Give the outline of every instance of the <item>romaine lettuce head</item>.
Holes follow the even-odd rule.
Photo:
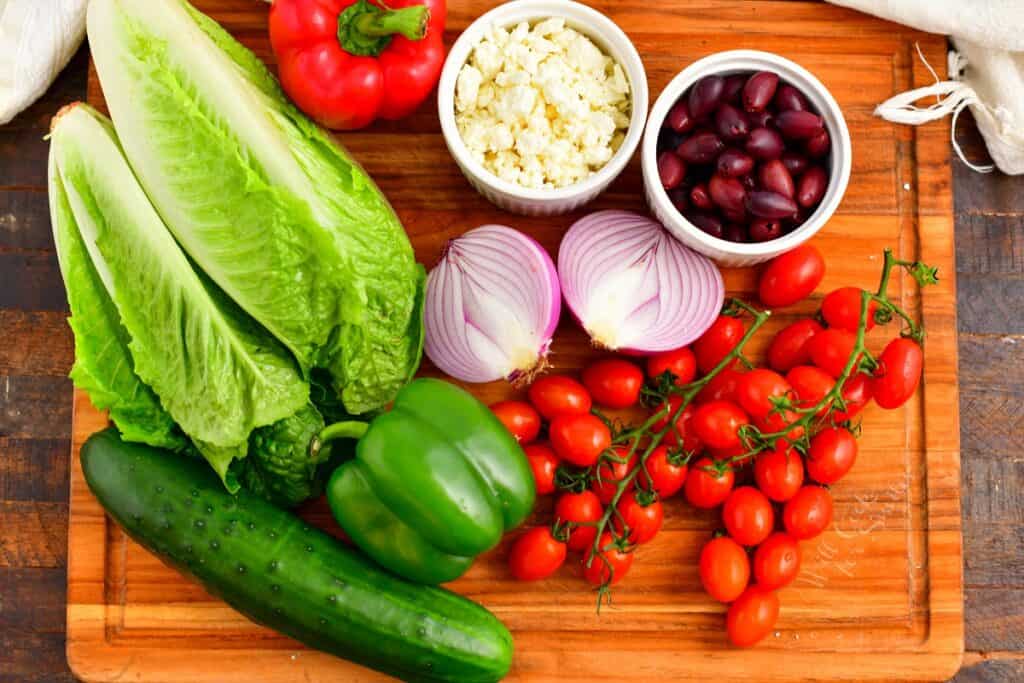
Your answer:
[[[362,413],[387,403],[418,367],[423,339],[419,305],[424,276],[396,214],[367,174],[324,132],[289,104],[263,63],[215,23],[182,0],[91,0],[88,11],[88,34],[103,90],[128,160],[160,215],[189,256],[229,296],[292,351],[306,377],[313,367],[326,367],[349,412]]]

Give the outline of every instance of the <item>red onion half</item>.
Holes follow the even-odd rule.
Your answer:
[[[424,308],[425,352],[436,366],[453,377],[468,382],[486,382],[505,378],[515,383],[526,382],[546,364],[546,356],[561,313],[560,287],[554,264],[546,251],[534,240],[520,232],[506,226],[488,225],[474,229],[448,243],[439,263],[428,275]]]
[[[611,350],[647,354],[671,350],[691,343],[707,329],[719,314],[724,301],[724,287],[721,274],[715,265],[678,242],[660,223],[630,212],[609,210],[592,214],[577,221],[563,237],[558,256],[558,271],[566,304],[597,346]]]

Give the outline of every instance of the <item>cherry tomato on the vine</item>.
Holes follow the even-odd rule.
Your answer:
[[[791,324],[779,332],[772,341],[768,351],[768,362],[770,367],[780,373],[786,373],[794,367],[801,365],[808,365],[811,361],[807,343],[811,338],[824,329],[815,319],[801,319]]]
[[[806,540],[816,537],[828,527],[832,520],[833,510],[832,498],[828,490],[820,486],[810,485],[805,485],[785,504],[783,512],[783,520],[786,531],[797,540]]]
[[[858,447],[856,439],[850,431],[841,427],[826,427],[811,439],[807,457],[807,474],[815,481],[822,484],[832,484],[838,481],[850,471],[857,457]]]
[[[665,445],[659,445],[648,457],[646,464],[646,476],[642,471],[638,476],[638,480],[643,487],[652,487],[654,492],[663,500],[676,494],[683,486],[687,476],[688,468],[681,453],[671,451]]]
[[[611,445],[611,432],[607,425],[595,415],[587,414],[564,414],[557,417],[550,423],[549,436],[556,454],[562,459],[574,465],[582,467],[589,467],[595,464],[599,456]]]
[[[545,495],[555,492],[555,481],[559,460],[551,446],[546,443],[527,444],[523,449],[533,473],[538,495]]]
[[[823,299],[821,311],[822,315],[829,327],[841,329],[856,333],[858,329],[862,306],[861,299],[862,289],[854,287],[842,287],[831,292]],[[871,330],[875,325],[874,315],[878,308],[877,302],[870,300],[868,306],[868,311],[866,323],[866,330]]]
[[[702,548],[699,561],[699,572],[704,589],[713,599],[726,603],[736,600],[748,586],[750,575],[750,563],[746,551],[732,539],[724,536],[709,540]]]
[[[792,387],[786,379],[773,370],[762,368],[756,368],[744,374],[737,388],[737,396],[740,407],[749,414],[760,431],[765,434],[779,432],[798,419],[799,415],[788,409],[776,409],[774,402],[788,397],[795,406],[796,397]],[[804,429],[801,425],[789,431],[790,438],[797,439],[803,435]]]
[[[813,364],[827,373],[834,379],[841,376],[856,346],[856,337],[854,333],[842,329],[830,328],[817,334],[809,340],[807,345]]]
[[[822,280],[825,272],[825,262],[820,252],[812,245],[805,243],[771,261],[761,274],[759,282],[759,299],[767,306],[771,308],[788,306],[796,303],[810,295]]]
[[[590,583],[597,586],[617,584],[628,572],[632,564],[634,556],[632,552],[625,552],[617,543],[610,532],[604,532],[599,541],[599,551],[595,557],[592,550],[588,550],[583,559],[584,577]]]
[[[691,346],[696,359],[697,368],[705,374],[714,369],[738,344],[745,333],[745,328],[741,320],[737,318],[723,315],[718,317],[712,325]]]
[[[687,452],[694,453],[699,452],[702,448],[702,444],[695,431],[692,420],[697,408],[692,404],[688,404],[679,414],[674,424],[674,428],[667,432],[662,443],[669,446],[678,446]],[[673,394],[668,400],[668,407],[665,416],[654,423],[652,430],[656,432],[661,430],[667,425],[670,418],[677,413],[682,402],[682,397]]]
[[[621,518],[617,515],[613,517],[615,527],[619,533],[624,533],[623,522],[630,532],[628,538],[631,543],[638,544],[646,543],[653,539],[661,528],[664,517],[663,507],[655,494],[644,491],[630,490],[624,493],[617,504],[617,508]]]
[[[878,359],[879,365],[872,380],[872,390],[876,403],[884,409],[894,409],[904,404],[915,393],[921,378],[923,363],[923,353],[920,345],[912,339],[898,338],[889,342]]]
[[[788,534],[781,532],[777,532],[772,534],[758,546],[754,554],[753,563],[753,571],[756,583],[767,589],[778,589],[790,584],[798,574],[801,562],[801,553],[798,542]]]
[[[722,512],[723,522],[730,536],[738,543],[745,546],[756,546],[767,538],[772,532],[774,525],[774,513],[771,503],[764,493],[751,486],[742,486],[733,490],[725,501]]]
[[[835,384],[834,378],[822,369],[812,366],[797,366],[787,373],[786,378],[793,388],[794,392],[799,400],[798,405],[802,408],[809,408],[819,403],[833,388]],[[823,414],[827,411],[828,405],[819,410],[819,414]]]
[[[537,438],[541,427],[541,419],[539,414],[529,403],[522,401],[502,401],[492,405],[491,409],[498,418],[513,435],[520,444],[529,444]]]
[[[603,516],[603,508],[596,494],[588,490],[577,493],[566,493],[560,496],[555,506],[555,519],[564,522],[576,524],[584,524],[597,522]],[[596,535],[596,526],[577,526],[569,530],[568,548],[575,552],[581,552],[591,546]]]
[[[655,381],[667,371],[674,376],[674,383],[680,386],[691,383],[696,377],[697,369],[695,353],[688,347],[682,347],[677,349],[652,355],[647,359],[647,376]]]
[[[726,401],[714,401],[699,406],[693,416],[692,423],[696,435],[706,446],[717,449],[726,449],[735,447],[741,443],[741,438],[738,431],[743,425],[749,424],[749,419],[746,413],[736,404]]]
[[[613,409],[623,409],[635,405],[639,400],[644,379],[642,370],[630,361],[614,358],[597,361],[583,370],[582,377],[584,386],[598,405]]]
[[[777,622],[780,606],[777,594],[771,590],[753,583],[740,597],[731,604],[727,613],[727,632],[730,642],[737,647],[751,647],[770,634]]]
[[[834,414],[835,422],[847,421],[858,415],[873,397],[871,377],[863,373],[856,373],[845,381],[841,394],[845,404],[845,410],[837,410]]]
[[[733,487],[735,479],[735,474],[731,466],[721,463],[716,464],[711,458],[704,457],[699,459],[693,464],[684,484],[684,490],[687,501],[695,507],[704,509],[713,508],[725,501]]]
[[[592,400],[585,387],[573,378],[562,375],[549,375],[537,379],[530,387],[528,393],[530,401],[540,414],[547,420],[552,420],[561,414],[588,414],[592,406]]]
[[[695,404],[701,404],[719,400],[736,401],[736,394],[739,383],[745,373],[741,370],[733,368],[727,368],[715,376],[699,391],[694,400]]]
[[[509,559],[509,566],[514,577],[522,581],[540,580],[550,576],[564,563],[567,553],[566,543],[554,537],[549,527],[536,527],[528,530],[516,540],[511,549]]]
[[[629,455],[629,448],[615,447],[614,454],[616,458],[629,458],[622,462],[606,458],[597,466],[591,486],[592,490],[596,493],[601,502],[606,505],[613,499],[620,483],[626,478],[637,463],[637,454]]]
[[[754,465],[754,478],[759,489],[770,499],[776,502],[784,502],[790,500],[800,489],[804,480],[804,465],[803,460],[798,452],[787,444],[780,444],[774,450],[766,451],[758,456]]]

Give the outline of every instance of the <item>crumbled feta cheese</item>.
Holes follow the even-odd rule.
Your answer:
[[[630,118],[630,86],[621,66],[603,52],[586,36],[566,26],[562,19],[551,17],[532,26],[522,22],[510,30],[491,26],[460,73],[456,86],[456,121],[464,141],[471,154],[492,173],[506,181],[530,188],[557,188],[579,182],[606,165],[624,141]]]

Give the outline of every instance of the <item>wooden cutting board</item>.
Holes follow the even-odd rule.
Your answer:
[[[512,681],[672,680],[945,679],[960,666],[963,642],[956,322],[949,128],[940,122],[921,129],[895,127],[871,115],[875,105],[892,94],[934,80],[916,56],[915,42],[937,69],[945,63],[946,41],[825,4],[758,0],[604,0],[590,3],[613,18],[633,39],[646,64],[653,98],[688,62],[717,51],[739,48],[774,50],[806,66],[830,88],[846,114],[853,140],[853,175],[841,210],[815,241],[827,257],[828,273],[819,293],[847,284],[871,286],[876,282],[883,247],[892,246],[902,258],[919,258],[939,267],[943,281],[922,296],[909,278],[897,278],[892,286],[903,305],[926,320],[928,335],[923,391],[902,409],[886,412],[874,406],[866,410],[859,462],[835,489],[835,527],[803,547],[804,565],[798,581],[781,592],[782,609],[777,632],[755,649],[738,651],[724,642],[724,608],[703,594],[695,566],[700,547],[719,523],[715,514],[695,511],[680,500],[668,501],[665,531],[639,550],[630,576],[614,591],[614,605],[595,615],[593,594],[571,562],[550,580],[529,584],[511,582],[506,566],[507,541],[451,587],[492,609],[514,632],[516,648]],[[71,667],[82,679],[181,682],[379,680],[381,676],[302,646],[248,621],[130,541],[105,516],[84,483],[77,457],[72,458],[68,570],[67,653]],[[434,264],[445,241],[483,223],[500,222],[525,230],[555,254],[560,237],[579,215],[537,219],[501,213],[472,191],[447,153],[431,102],[410,119],[341,137],[395,205],[424,264]],[[266,6],[253,0],[206,0],[197,3],[265,59],[272,60],[266,34]],[[589,210],[605,208],[644,210],[640,170],[635,162]],[[597,355],[576,328],[566,322],[555,339],[553,360],[558,370],[573,371]],[[107,422],[82,393],[75,393],[74,449]],[[494,0],[452,0],[448,44],[475,18],[495,4]],[[779,313],[754,345],[760,354],[774,330],[819,306],[817,298]],[[729,292],[749,297],[757,278],[753,269],[725,272]],[[315,524],[333,527],[326,505],[319,500],[302,511]],[[510,395],[508,386],[497,384],[472,388],[487,403]],[[552,502],[541,500],[530,524],[549,521]],[[93,74],[88,99],[102,108],[102,94]],[[884,345],[884,333],[873,334],[873,345]]]

